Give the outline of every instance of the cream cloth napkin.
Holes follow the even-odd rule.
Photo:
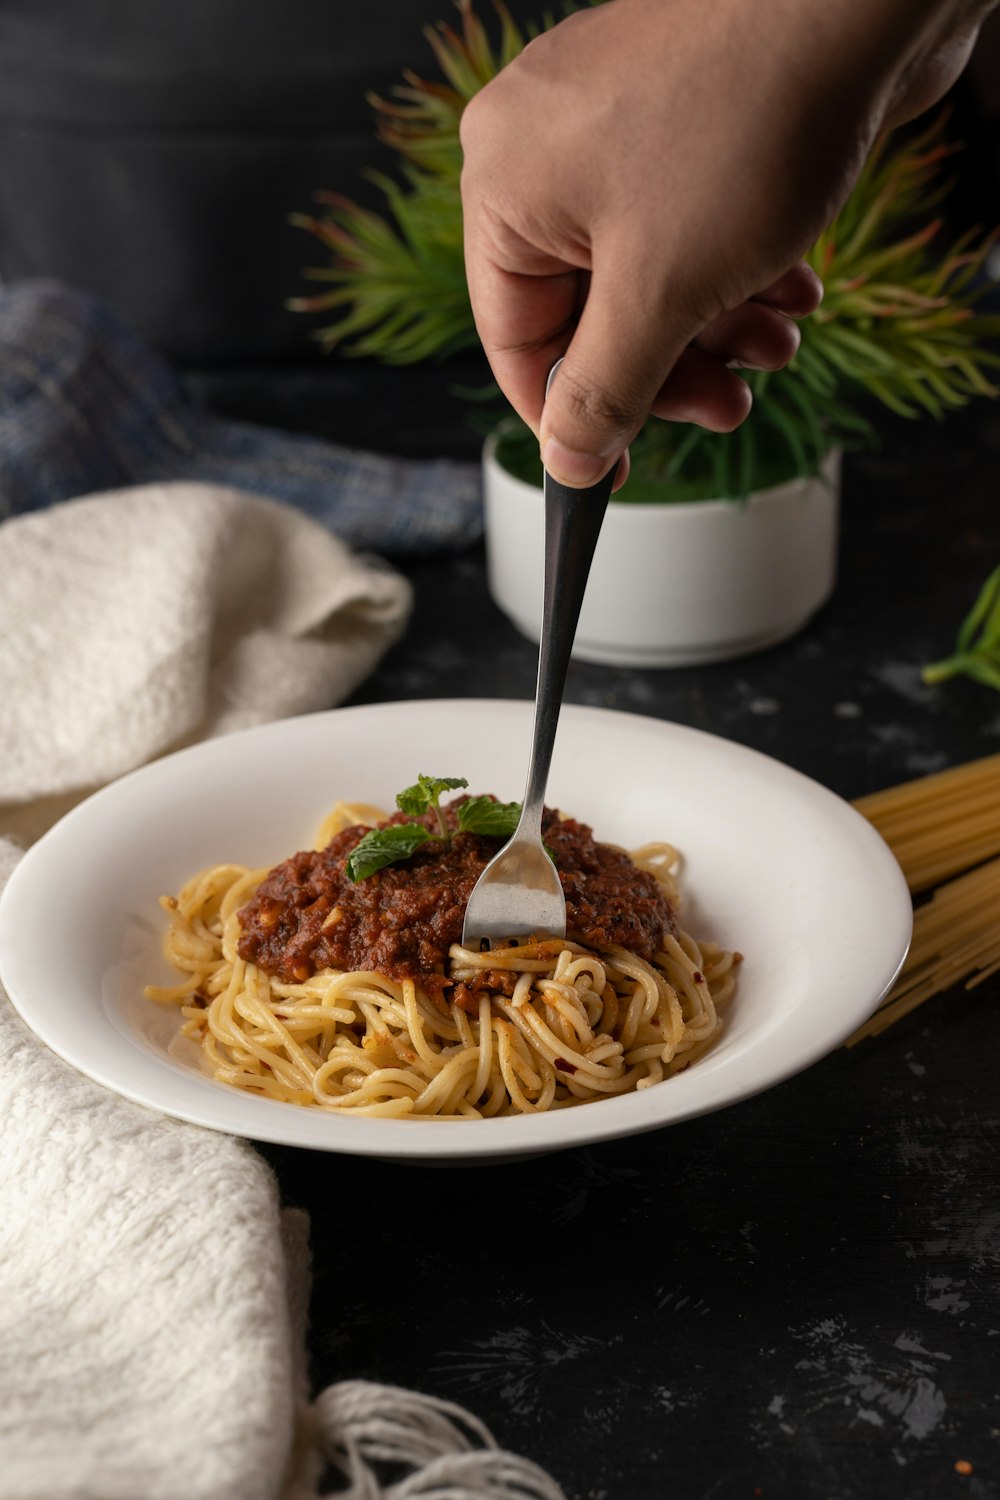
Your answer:
[[[0,989],[0,1500],[309,1500],[325,1460],[341,1473],[344,1500],[514,1500],[561,1500],[560,1489],[535,1466],[497,1449],[486,1429],[458,1409],[416,1394],[347,1379],[308,1403],[303,1374],[308,1265],[304,1215],[281,1212],[271,1171],[248,1144],[138,1108],[80,1076],[35,1040]],[[77,500],[0,525],[0,816],[26,841],[73,797],[178,744],[285,713],[330,706],[362,679],[405,624],[410,592],[399,576],[351,554],[314,522],[271,502],[209,486],[177,483]],[[20,855],[13,841],[0,838],[0,884]],[[387,1460],[395,1466],[384,1488],[378,1474]]]
[[[383,564],[353,555],[334,536],[290,507],[220,486],[173,483],[109,492],[12,519],[0,525],[0,830],[12,827],[11,807],[92,789],[182,743],[340,702],[365,678],[405,626],[410,604],[409,584]]]

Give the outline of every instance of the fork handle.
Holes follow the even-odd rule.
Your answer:
[[[596,485],[581,490],[558,483],[547,471],[544,476],[545,526],[543,609],[530,766],[519,829],[540,832],[543,806],[567,670],[591,563],[617,469],[615,465]]]

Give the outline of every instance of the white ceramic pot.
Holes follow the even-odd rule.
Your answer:
[[[633,666],[682,666],[727,659],[760,650],[796,633],[829,597],[835,582],[839,508],[840,453],[831,453],[818,476],[751,495],[746,501],[710,501],[656,504],[610,501],[580,616],[573,656],[584,661]],[[542,599],[544,510],[541,490],[516,478],[497,464],[492,438],[484,451],[484,487],[488,582],[493,599],[523,633],[536,641],[539,637]]]

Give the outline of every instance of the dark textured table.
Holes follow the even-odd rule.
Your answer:
[[[727,1111],[637,1138],[512,1165],[438,1171],[266,1147],[286,1199],[311,1211],[315,1264],[312,1353],[316,1385],[355,1376],[411,1386],[462,1402],[489,1423],[500,1443],[537,1459],[579,1500],[930,1500],[1000,1496],[1000,1196],[998,1192],[1000,975],[978,988],[937,998],[877,1039],[834,1054],[793,1080]],[[770,753],[849,798],[1000,749],[1000,696],[964,680],[931,690],[921,683],[919,665],[946,654],[978,586],[999,560],[1000,411],[984,404],[943,425],[889,424],[881,453],[847,462],[841,578],[834,598],[798,638],[760,655],[710,667],[656,672],[573,665],[566,699],[691,724]],[[355,701],[461,696],[531,697],[536,653],[489,601],[480,552],[410,569],[418,599],[411,629]]]

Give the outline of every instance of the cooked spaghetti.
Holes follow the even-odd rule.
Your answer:
[[[669,844],[650,843],[630,854],[594,840],[587,826],[548,813],[544,831],[566,890],[569,935],[481,953],[460,946],[461,925],[468,894],[499,841],[455,829],[458,800],[441,809],[453,837],[431,839],[403,864],[353,883],[344,872],[345,859],[369,828],[400,822],[369,809],[340,803],[322,826],[316,850],[299,853],[270,872],[222,864],[202,872],[161,903],[171,915],[165,956],[185,977],[176,987],[147,987],[147,998],[181,1007],[183,1034],[198,1044],[214,1078],[272,1099],[360,1115],[471,1118],[543,1111],[645,1088],[681,1071],[705,1052],[721,1031],[720,1009],[733,993],[738,955],[693,938],[676,923],[678,854]]]

